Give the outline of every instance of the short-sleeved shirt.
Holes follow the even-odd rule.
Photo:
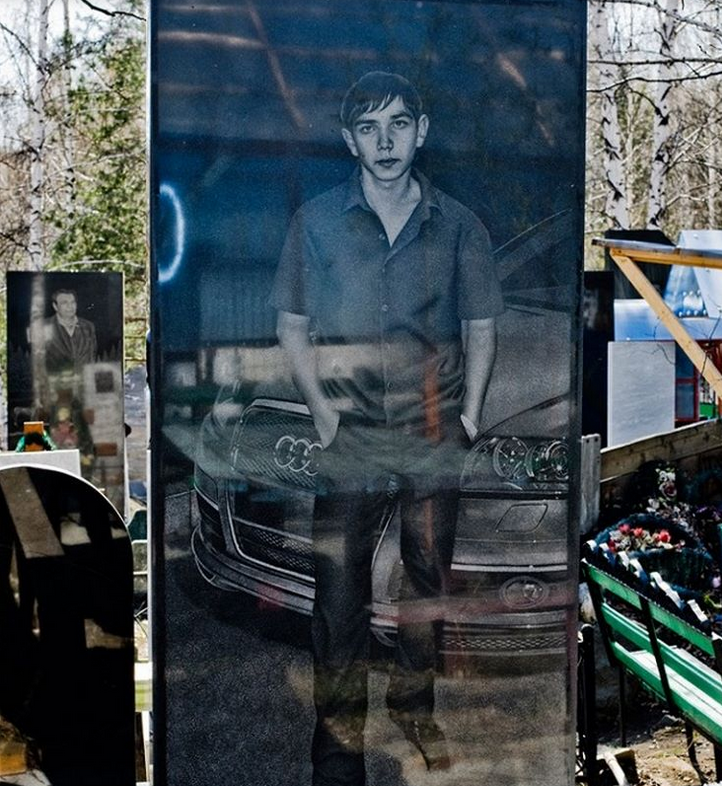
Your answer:
[[[503,311],[503,302],[492,256],[488,232],[474,213],[434,186],[420,172],[413,173],[421,188],[421,200],[391,246],[381,222],[364,197],[358,169],[348,181],[305,203],[292,218],[269,302],[277,309],[311,318],[311,336],[317,344],[321,378],[328,396],[344,399],[342,407],[381,425],[422,425],[432,419],[458,418],[464,391],[464,368],[460,321],[495,317]]]

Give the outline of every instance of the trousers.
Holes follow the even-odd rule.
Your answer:
[[[364,729],[368,706],[367,687],[372,586],[372,562],[381,523],[390,513],[390,505],[397,505],[400,519],[400,554],[403,565],[398,606],[398,633],[386,700],[389,711],[411,718],[431,717],[434,709],[434,682],[443,624],[439,600],[448,592],[457,516],[463,439],[456,431],[453,439],[430,445],[420,436],[342,422],[335,440],[324,452],[320,466],[313,527],[316,591],[312,623],[312,641],[314,660],[314,698],[317,718],[312,745],[313,786],[365,786]]]

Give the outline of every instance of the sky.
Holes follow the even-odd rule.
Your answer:
[[[14,131],[23,121],[27,111],[21,97],[23,90],[27,91],[29,65],[27,58],[18,58],[19,47],[16,37],[27,44],[33,54],[36,50],[36,38],[40,0],[0,0],[0,92],[3,98],[3,110],[0,114],[0,141],[12,146]],[[95,18],[102,22],[106,17],[92,10],[79,0],[68,0],[71,26],[86,35],[88,18]],[[48,40],[50,45],[62,35],[64,24],[64,0],[49,0],[49,29]],[[119,0],[92,0],[93,5],[111,10]]]
[[[12,30],[26,40],[29,34],[34,35],[37,24],[37,17],[40,0],[0,0],[0,24]],[[85,20],[94,17],[102,21],[103,15],[91,9],[79,0],[68,0],[68,8],[72,25],[79,29],[85,27]],[[63,32],[64,0],[49,0],[49,39],[58,38]],[[4,82],[8,77],[8,72],[12,70],[10,58],[7,53],[9,48],[5,34],[0,29],[0,77]],[[112,9],[118,5],[118,0],[92,0],[93,5],[103,9]]]
[[[10,29],[25,41],[34,39],[35,29],[37,25],[37,10],[39,6],[39,0],[0,0],[0,25]],[[16,69],[13,65],[12,53],[15,48],[13,38],[6,32],[0,29],[0,79],[3,83],[17,77]],[[61,35],[63,28],[63,0],[49,0],[49,38],[56,38]],[[90,10],[77,0],[69,0],[69,10],[73,21],[79,23],[81,9]],[[32,50],[36,49],[34,44]]]

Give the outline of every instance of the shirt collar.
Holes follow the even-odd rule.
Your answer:
[[[361,175],[360,166],[357,166],[347,183],[347,189],[346,198],[342,207],[342,212],[346,212],[355,207],[360,207],[365,210],[371,211],[364,194],[361,184]],[[412,169],[412,176],[419,182],[421,190],[421,208],[424,218],[429,217],[431,207],[442,211],[437,189],[431,183],[427,177],[417,169]]]
[[[62,320],[57,314],[56,317],[59,324],[68,330],[74,329],[78,323],[78,319],[77,315],[70,320]]]

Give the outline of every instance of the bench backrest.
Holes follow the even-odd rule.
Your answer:
[[[612,572],[613,568],[607,570],[585,558],[582,564],[610,662],[622,666],[635,675],[657,696],[713,739],[722,741],[722,678],[719,673],[722,662],[722,639],[717,634],[706,632],[683,617],[682,613],[669,610],[632,586],[632,575],[629,582]]]

